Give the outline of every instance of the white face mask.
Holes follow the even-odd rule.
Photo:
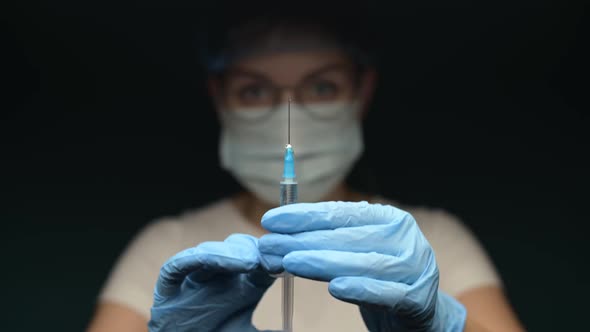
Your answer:
[[[343,180],[362,153],[363,147],[361,128],[359,117],[360,103],[339,104],[319,105],[313,109],[318,113],[330,115],[330,119],[322,120],[316,119],[296,104],[291,104],[291,141],[295,154],[295,167],[298,184],[298,202],[314,202],[322,199]],[[259,198],[273,205],[279,205],[279,187],[283,166],[284,148],[287,141],[287,107],[285,103],[272,113],[257,120],[245,121],[245,117],[258,117],[266,111],[255,109],[244,109],[220,112],[222,125],[220,145],[220,155],[222,167],[230,172],[244,186]],[[240,119],[235,115],[239,111]]]

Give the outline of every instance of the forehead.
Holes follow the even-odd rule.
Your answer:
[[[337,50],[312,50],[307,51],[296,51],[269,53],[249,56],[234,62],[228,69],[229,72],[235,71],[252,73],[263,76],[272,81],[281,84],[295,84],[306,76],[325,67],[335,65],[353,65],[352,61],[344,52]]]

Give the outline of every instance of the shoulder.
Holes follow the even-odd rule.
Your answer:
[[[443,209],[439,208],[419,205],[415,206],[401,203],[387,198],[379,197],[375,197],[372,202],[392,205],[409,213],[413,216],[422,231],[429,240],[434,236],[438,237],[445,236],[460,236],[471,235],[467,226],[461,221],[459,217]]]
[[[490,257],[476,235],[457,216],[442,209],[422,206],[410,206],[398,203],[394,201],[381,198],[377,201],[382,204],[390,204],[411,214],[435,252],[437,262],[440,272],[440,288],[452,295],[456,295],[470,289],[488,285],[501,286],[501,280]]]
[[[101,301],[107,301],[123,305],[134,310],[143,316],[148,317],[152,299],[152,291],[162,265],[168,258],[181,251],[208,240],[215,240],[224,235],[214,226],[225,216],[235,213],[229,200],[222,200],[203,207],[187,211],[174,216],[163,217],[150,222],[139,231],[121,254],[107,279],[100,296]]]
[[[184,211],[176,215],[171,215],[158,218],[147,224],[137,235],[134,241],[160,242],[165,241],[173,241],[178,244],[180,249],[197,244],[204,241],[216,240],[225,235],[224,229],[231,228],[231,224],[238,222],[235,209],[229,199],[223,199],[204,206]]]
[[[477,246],[479,242],[475,235],[470,230],[467,225],[463,223],[459,217],[443,209],[434,207],[404,204],[387,198],[378,197],[373,201],[383,204],[388,204],[405,211],[413,216],[423,234],[435,249],[444,248],[444,252],[449,252],[451,247],[469,244]]]

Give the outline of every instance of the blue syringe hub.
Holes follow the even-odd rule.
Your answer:
[[[283,179],[295,179],[295,169],[294,154],[292,146],[288,143],[285,148],[284,162]]]

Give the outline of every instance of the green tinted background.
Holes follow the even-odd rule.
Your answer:
[[[47,6],[23,6],[8,14],[2,40],[6,65],[1,127],[1,206],[3,263],[1,312],[7,313],[0,328],[7,331],[81,331],[91,317],[95,298],[114,261],[131,237],[151,219],[203,206],[238,189],[236,183],[219,168],[217,158],[217,122],[203,85],[203,74],[197,65],[192,30],[193,10],[145,4],[144,9],[62,2]],[[552,5],[526,1],[473,5],[454,1],[445,6],[424,2],[424,8],[376,7],[381,16],[374,20],[391,39],[383,42],[381,75],[376,100],[366,122],[367,152],[350,182],[362,189],[370,189],[401,202],[445,208],[463,219],[483,243],[502,274],[507,292],[521,319],[531,331],[573,331],[583,329],[590,290],[586,272],[587,253],[586,240],[588,170],[587,153],[588,104],[582,82],[587,81],[587,52],[582,47],[582,7],[575,4]]]

